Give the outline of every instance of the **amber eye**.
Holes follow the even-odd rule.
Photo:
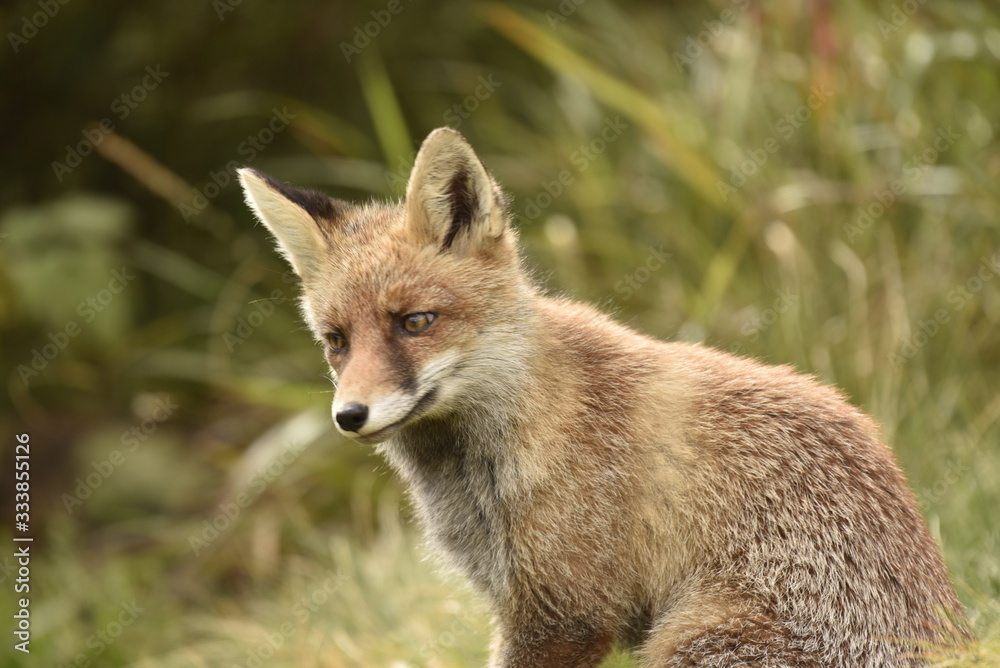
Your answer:
[[[346,338],[339,332],[331,332],[324,335],[327,344],[332,351],[339,352],[345,348],[347,344]]]
[[[428,312],[422,312],[409,314],[403,317],[402,322],[404,330],[410,333],[417,333],[426,329],[436,318],[436,314]]]

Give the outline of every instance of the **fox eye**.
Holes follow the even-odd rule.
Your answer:
[[[347,344],[346,338],[339,332],[332,332],[324,334],[324,338],[329,348],[335,352],[340,352]]]
[[[422,312],[409,314],[403,317],[402,322],[404,330],[410,333],[418,333],[428,328],[436,317],[436,314],[428,312]]]

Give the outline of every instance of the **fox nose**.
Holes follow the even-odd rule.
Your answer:
[[[368,406],[354,402],[346,405],[337,412],[335,418],[339,426],[345,431],[356,432],[360,430],[367,420],[368,414]]]

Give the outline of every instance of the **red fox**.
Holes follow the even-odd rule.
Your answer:
[[[936,546],[889,448],[879,441],[873,422],[834,391],[785,367],[773,367],[697,345],[662,342],[632,331],[590,307],[543,294],[524,269],[505,197],[462,135],[446,127],[430,133],[418,152],[403,203],[354,205],[293,187],[249,167],[239,173],[247,201],[303,282],[302,312],[338,380],[332,414],[340,432],[381,452],[407,484],[429,539],[487,597],[496,620],[491,662],[493,668],[597,666],[615,644],[634,649],[642,666],[908,666],[924,664],[928,647],[963,644],[967,623]]]

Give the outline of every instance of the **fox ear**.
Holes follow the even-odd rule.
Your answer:
[[[422,241],[440,245],[442,250],[454,247],[465,250],[476,247],[488,240],[500,237],[505,229],[505,219],[497,188],[473,150],[459,133],[449,128],[438,128],[428,135],[418,152],[406,193],[406,213],[409,227]]]
[[[269,175],[251,168],[243,168],[238,171],[247,204],[275,238],[282,254],[301,278],[315,273],[329,249],[329,241],[325,228],[341,217],[348,205],[317,192],[296,188],[280,181]]]

